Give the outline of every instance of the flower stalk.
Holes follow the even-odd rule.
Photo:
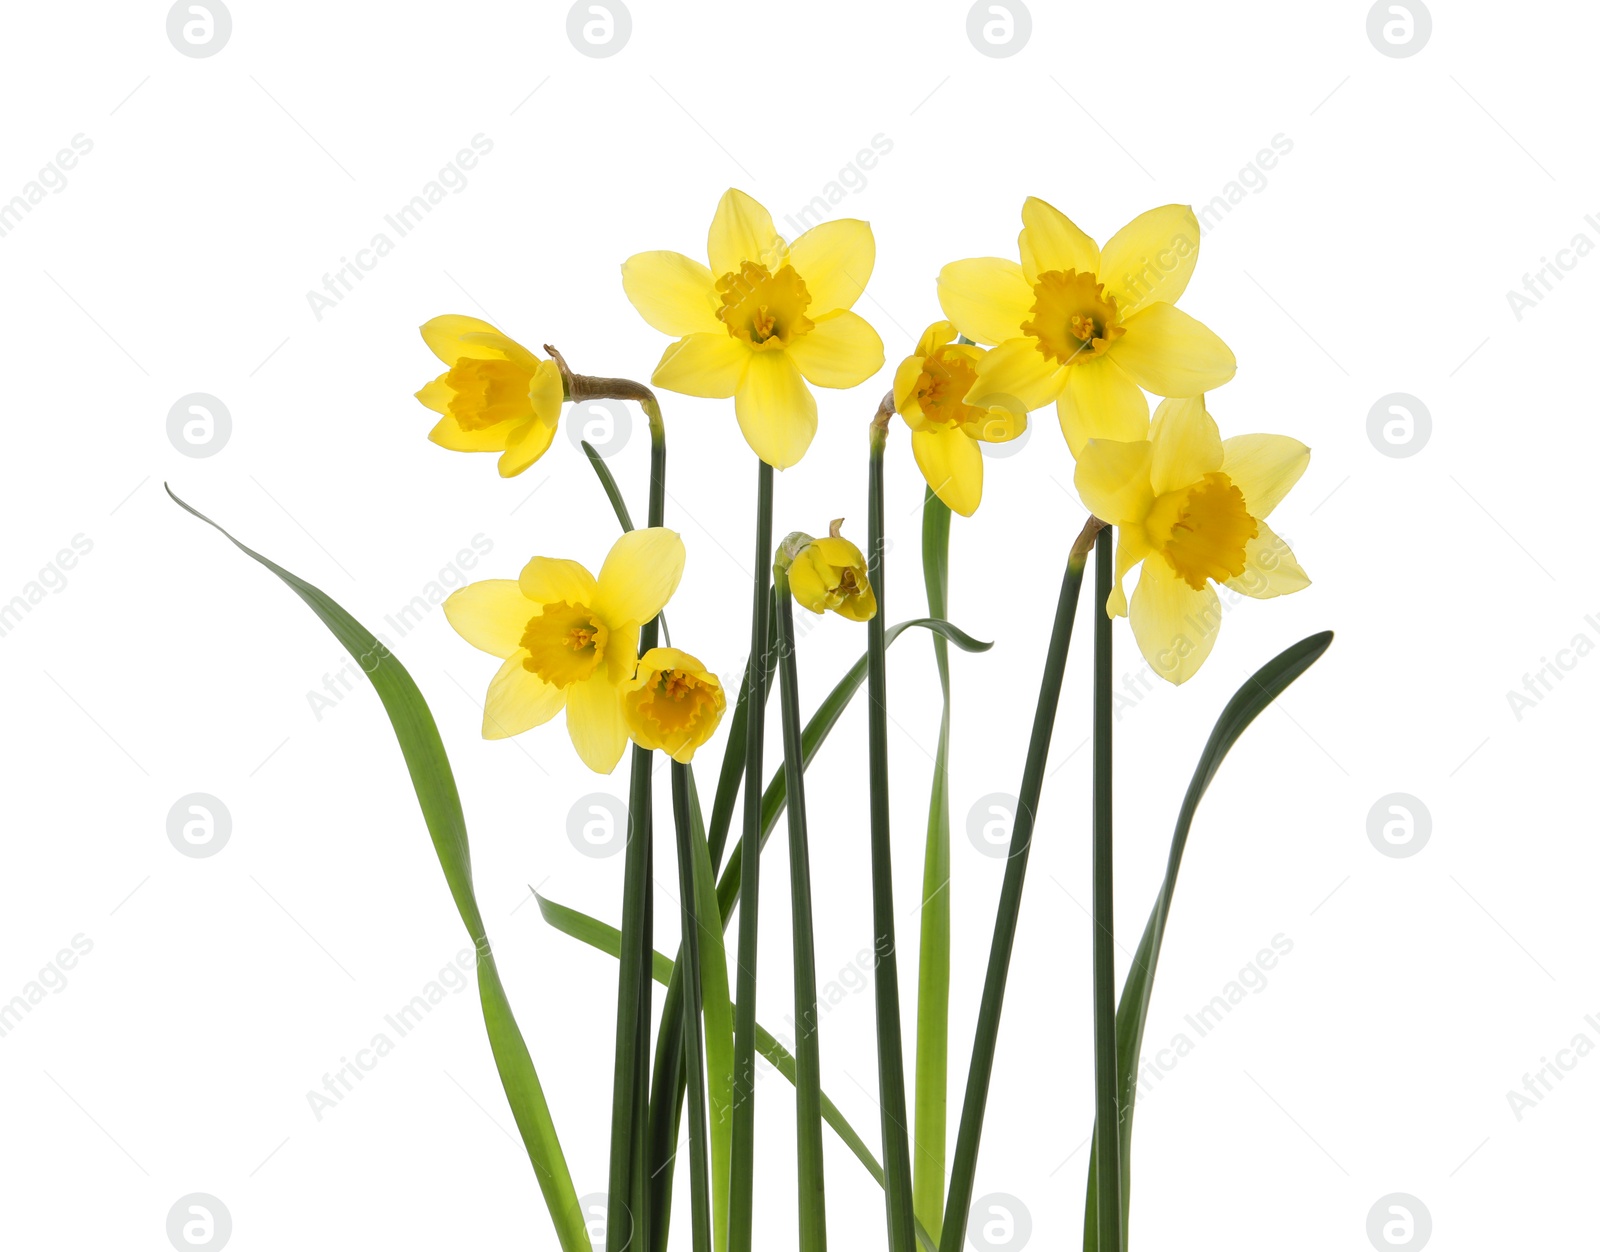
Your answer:
[[[732,1252],[752,1252],[755,1103],[756,1008],[762,823],[764,716],[769,659],[766,650],[771,605],[770,556],[772,549],[773,469],[765,460],[759,461],[755,529],[755,570],[752,600],[750,662],[747,667],[745,769],[743,805],[741,874],[734,1045],[734,1072],[730,1185],[729,1246]]]
[[[1066,563],[1041,680],[1039,696],[1023,772],[978,1017],[978,1022],[954,1153],[939,1252],[961,1252],[969,1215],[980,1139],[992,1074],[1000,1021],[1035,821],[1072,633],[1074,618],[1089,553],[1103,524],[1091,516],[1073,544]]]
[[[873,895],[875,1010],[889,1252],[911,1252],[915,1247],[914,1201],[908,1140],[907,1113],[896,950],[888,771],[886,655],[884,600],[885,561],[883,491],[883,465],[889,420],[894,412],[893,392],[885,396],[870,426],[868,494],[868,569],[879,609],[868,623],[868,681],[871,870]]]
[[[819,1021],[809,847],[804,782],[804,758],[797,675],[796,642],[789,574],[796,554],[810,541],[810,537],[795,531],[780,546],[772,569],[778,632],[779,699],[783,740],[791,893],[797,1116],[799,1246],[802,1252],[825,1252],[827,1242],[825,1209]]]
[[[690,821],[690,766],[675,760],[671,766],[671,783],[677,845],[682,940],[678,968],[683,970],[684,1010],[681,1015],[683,1047],[686,1063],[689,1118],[688,1143],[690,1158],[692,1242],[694,1252],[712,1252],[712,1221],[704,1041],[702,1015],[703,996],[700,957],[700,927],[703,902],[697,889]]]
[[[1102,529],[1095,540],[1096,579],[1093,676],[1092,899],[1093,1032],[1097,1131],[1094,1148],[1098,1214],[1108,1215],[1098,1226],[1098,1252],[1119,1252],[1126,1245],[1122,1224],[1120,1137],[1122,1132],[1117,1077],[1113,903],[1112,620],[1110,600],[1114,587],[1112,529]]]

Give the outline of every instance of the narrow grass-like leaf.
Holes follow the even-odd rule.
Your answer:
[[[171,492],[167,492],[178,505],[228,538],[238,549],[272,572],[305,602],[352,657],[358,657],[394,728],[428,829],[455,905],[478,953],[477,972],[483,1015],[500,1078],[536,1175],[563,1252],[591,1252],[592,1245],[540,1081],[498,975],[473,887],[467,832],[456,784],[433,716],[415,683],[395,656],[331,597],[248,547]]]
[[[674,759],[670,767],[679,878],[680,922],[684,960],[685,1011],[682,1015],[689,1115],[688,1139],[691,1183],[691,1241],[694,1252],[712,1252],[712,1216],[709,1153],[707,1143],[707,1102],[702,1011],[703,996],[700,960],[701,898],[697,885],[691,827],[688,766]],[[710,908],[709,895],[704,906]]]
[[[534,892],[543,919],[555,929],[603,953],[616,957],[620,949],[620,934],[615,927]],[[882,1167],[867,1145],[824,1091],[822,1097],[823,1119],[881,1188],[885,1182]],[[764,1028],[757,1025],[758,1050],[792,1086],[796,1081],[796,1064],[794,1056]],[[653,956],[653,977],[664,986],[671,982],[674,974],[674,961],[658,951]],[[933,1252],[937,1245],[919,1223],[917,1231],[918,1242],[929,1252]]]
[[[947,1123],[951,899],[948,765],[951,727],[951,694],[947,639],[935,632],[932,641],[942,696],[940,730],[934,761],[925,842],[918,964],[918,999],[913,1111],[913,1200],[918,1221],[937,1238],[943,1221]],[[923,508],[922,561],[929,615],[938,619],[947,617],[950,510],[928,487]]]
[[[1153,988],[1154,977],[1184,850],[1198,805],[1230,749],[1255,717],[1323,655],[1334,638],[1330,630],[1310,636],[1285,650],[1250,677],[1227,704],[1208,739],[1183,800],[1172,839],[1166,873],[1124,985],[1116,1016],[1121,1131],[1122,1227],[1126,1232],[1129,1201],[1129,1163],[1131,1159],[1131,1132],[1136,1095],[1138,1061]],[[1097,1248],[1098,1224],[1097,1179],[1091,1153],[1085,1217],[1084,1248],[1089,1252]]]

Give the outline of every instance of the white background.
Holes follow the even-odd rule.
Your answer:
[[[80,134],[93,149],[0,240],[8,424],[0,505],[0,601],[23,594],[79,535],[93,548],[2,637],[8,852],[0,914],[0,1001],[19,993],[79,934],[94,947],[0,1044],[5,1226],[16,1247],[163,1249],[173,1201],[203,1191],[226,1203],[236,1248],[554,1247],[469,991],[449,999],[320,1121],[306,1098],[466,945],[380,705],[364,682],[318,718],[308,697],[346,658],[290,592],[165,498],[162,481],[386,634],[434,707],[466,801],[479,897],[581,1195],[604,1190],[615,965],[543,926],[528,887],[615,921],[623,858],[583,856],[565,834],[573,804],[626,783],[585,772],[557,724],[503,744],[479,740],[480,697],[494,666],[432,611],[402,637],[382,624],[482,537],[492,548],[469,577],[511,577],[534,552],[600,562],[616,524],[566,433],[522,478],[431,445],[413,391],[438,370],[415,327],[443,311],[485,316],[528,344],[557,343],[579,370],[647,377],[664,344],[623,299],[617,265],[644,248],[700,253],[716,197],[735,184],[768,204],[780,228],[881,136],[893,146],[831,212],[873,222],[879,262],[861,311],[884,335],[890,366],[854,393],[822,392],[820,430],[805,461],[778,478],[777,533],[843,516],[864,537],[866,424],[896,362],[937,312],[933,277],[952,258],[1014,254],[1023,197],[1044,196],[1101,240],[1142,209],[1253,185],[1209,231],[1184,306],[1228,340],[1241,370],[1210,402],[1225,432],[1285,431],[1314,447],[1310,470],[1274,518],[1315,580],[1304,594],[1232,610],[1210,662],[1185,688],[1141,687],[1142,660],[1119,623],[1115,668],[1132,683],[1117,738],[1119,978],[1154,897],[1181,791],[1217,711],[1252,670],[1304,634],[1335,628],[1333,649],[1240,742],[1195,823],[1152,1008],[1145,1057],[1185,1032],[1196,1045],[1140,1103],[1132,1179],[1135,1246],[1362,1249],[1373,1203],[1396,1191],[1423,1202],[1439,1249],[1585,1244],[1600,1060],[1585,1057],[1519,1119],[1506,1096],[1581,1033],[1600,1044],[1593,923],[1596,660],[1559,650],[1600,635],[1594,565],[1593,299],[1600,261],[1564,252],[1573,269],[1518,312],[1506,296],[1580,234],[1600,244],[1592,117],[1594,15],[1574,5],[1435,4],[1431,37],[1411,58],[1377,51],[1362,3],[1034,7],[1031,39],[1012,57],[981,56],[966,36],[966,4],[635,4],[628,45],[603,60],[574,49],[563,4],[341,5],[233,0],[231,39],[214,57],[179,55],[159,3],[8,6],[0,200],[20,193]],[[976,1189],[1027,1213],[1038,1248],[1078,1240],[1091,1114],[1087,603],[1052,748]],[[951,617],[995,649],[954,659],[952,1139],[1003,862],[968,840],[967,813],[983,795],[1016,791],[1061,560],[1083,517],[1053,413],[1042,412],[1021,455],[992,461],[982,511],[953,525]],[[674,637],[732,681],[746,653],[753,464],[726,403],[669,396],[671,524],[690,549]],[[864,704],[853,704],[811,775],[823,982],[869,943]],[[929,644],[916,633],[890,654],[893,772],[905,1019],[913,1022],[916,906],[937,697]],[[306,297],[479,134],[493,144],[466,182],[320,318]],[[876,1145],[871,994],[858,991],[823,1018],[825,1088]],[[768,1070],[760,1088],[759,1247],[792,1248],[792,1090]],[[920,614],[919,479],[898,422],[888,451],[889,620]],[[829,1137],[828,1202],[837,1247],[882,1247],[881,1200],[864,1170]],[[760,1016],[780,1027],[790,999],[782,832],[769,852]],[[799,661],[809,709],[864,646],[864,631],[831,616],[806,634]],[[233,835],[213,858],[180,856],[166,835],[168,809],[192,791],[224,801]],[[198,391],[224,401],[233,433],[215,457],[181,456],[165,433],[172,403]],[[1368,410],[1391,392],[1419,398],[1433,433],[1413,457],[1385,456],[1368,437]],[[1413,857],[1383,856],[1368,838],[1369,810],[1398,791],[1431,814],[1432,839]],[[1281,934],[1294,948],[1204,1039],[1185,1022]],[[610,463],[641,514],[648,441],[637,428]],[[675,946],[676,885],[666,844],[658,861],[658,947]],[[1557,661],[1574,667],[1519,718],[1506,694]],[[1271,170],[1252,165],[1279,135],[1293,147]],[[722,736],[699,768],[709,797]]]

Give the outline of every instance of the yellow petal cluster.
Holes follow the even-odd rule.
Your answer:
[[[1030,197],[1023,206],[1018,262],[992,257],[959,260],[943,267],[938,278],[938,298],[947,318],[968,338],[993,348],[982,360],[965,400],[979,406],[1003,405],[1030,411],[1054,400],[1063,433],[1075,457],[1090,439],[1136,440],[1144,438],[1150,418],[1145,390],[1163,397],[1194,398],[1232,379],[1237,364],[1231,351],[1212,331],[1174,306],[1188,284],[1198,256],[1201,229],[1189,206],[1169,205],[1143,213],[1114,234],[1102,249],[1065,215],[1041,199]]]
[[[562,379],[556,362],[539,358],[488,323],[472,317],[448,315],[433,318],[420,328],[425,343],[449,369],[415,393],[418,401],[441,416],[428,438],[449,450],[469,452],[500,452],[499,473],[503,478],[520,474],[543,455],[553,441],[563,401]]]
[[[877,603],[868,574],[866,559],[856,545],[838,535],[836,522],[831,535],[808,541],[794,553],[788,572],[790,591],[797,603],[815,613],[834,612],[852,621],[867,622],[877,613]]]
[[[789,244],[776,232],[769,212],[749,195],[731,188],[722,196],[710,228],[707,247],[709,267],[672,250],[647,252],[630,257],[622,268],[624,292],[647,323],[676,340],[665,351],[651,378],[655,386],[698,397],[734,398],[736,416],[747,443],[761,459],[779,470],[797,464],[808,448],[817,426],[817,406],[809,387],[850,388],[876,373],[884,363],[883,344],[874,329],[851,309],[872,274],[876,247],[869,225],[856,219],[840,219],[819,224]]]
[[[1074,476],[1078,493],[1095,516],[1117,527],[1116,588],[1107,611],[1127,615],[1140,650],[1155,672],[1173,683],[1183,683],[1198,670],[1215,643],[1223,611],[1214,584],[1261,600],[1301,590],[1311,582],[1287,545],[1265,521],[1304,472],[1311,452],[1303,443],[1285,436],[1258,433],[1223,439],[1202,397],[1164,400],[1157,410],[1147,438],[1130,441],[1091,439],[1080,452]],[[1136,565],[1142,568],[1131,602],[1120,589],[1123,579]]]
[[[979,443],[1015,440],[1026,428],[1026,411],[997,404],[986,407],[967,402],[986,350],[976,345],[956,342],[959,333],[953,323],[941,320],[926,328],[914,351],[897,367],[894,383],[894,406],[912,432],[911,441],[914,458],[930,488],[945,505],[963,516],[972,516],[982,499],[983,461]]]
[[[661,527],[630,531],[615,542],[597,577],[577,561],[534,556],[517,579],[482,580],[455,591],[443,605],[450,624],[468,643],[504,660],[488,689],[481,731],[486,739],[502,739],[546,723],[565,708],[569,735],[581,760],[598,773],[610,773],[630,739],[624,699],[637,672],[639,627],[658,616],[678,586],[686,560],[683,544],[676,532]]]

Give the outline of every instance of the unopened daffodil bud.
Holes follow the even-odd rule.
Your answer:
[[[442,416],[428,437],[434,442],[453,451],[501,453],[498,471],[503,478],[520,474],[543,455],[553,441],[563,401],[564,388],[557,362],[539,358],[486,322],[459,314],[436,317],[420,327],[425,343],[449,369],[416,393],[417,400]]]
[[[648,750],[661,750],[680,763],[689,763],[697,749],[711,738],[727,706],[722,684],[693,656],[675,648],[657,646],[640,656],[636,677],[623,685],[623,709],[630,735],[636,744]]]
[[[780,550],[778,560],[780,566],[787,560],[787,576],[790,590],[796,602],[815,613],[832,611],[853,621],[866,622],[876,615],[876,599],[868,576],[866,560],[858,547],[840,535],[841,519],[832,522],[828,537],[816,538],[797,532],[787,539]]]

